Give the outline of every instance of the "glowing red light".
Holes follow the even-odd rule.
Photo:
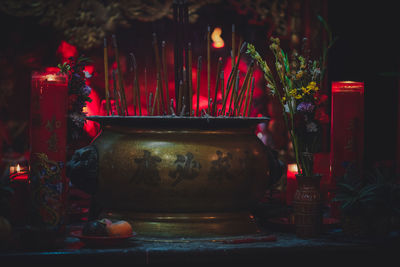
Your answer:
[[[55,74],[59,72],[61,70],[57,67],[48,67],[45,69],[45,73],[46,72],[50,74]]]
[[[70,44],[65,41],[61,41],[61,43],[58,48],[57,50],[57,54],[60,54],[62,58],[62,61],[64,61],[71,57],[76,57],[78,53],[77,52],[77,48],[74,46]]]
[[[88,103],[85,109],[86,112],[88,116],[97,115],[99,114],[100,104],[100,99],[97,93],[92,89],[91,93],[89,96],[92,100],[92,102]],[[87,120],[84,126],[84,130],[89,134],[89,136],[93,137],[97,135],[99,131],[99,129],[98,125],[94,122],[89,120]]]
[[[88,72],[90,75],[93,75],[94,70],[94,66],[90,65],[88,65],[84,67],[84,71]]]

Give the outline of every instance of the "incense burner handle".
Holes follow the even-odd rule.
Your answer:
[[[268,188],[277,182],[282,176],[284,169],[284,164],[280,159],[279,161],[278,153],[277,151],[270,148],[270,147],[267,146],[265,147],[268,158],[269,165],[270,171],[270,183]]]
[[[66,167],[66,173],[72,184],[83,191],[91,195],[95,194],[98,188],[98,173],[99,165],[98,158],[99,160],[97,148],[93,145],[89,145],[75,151],[70,161],[67,162]]]

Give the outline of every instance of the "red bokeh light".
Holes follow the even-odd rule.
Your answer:
[[[61,41],[61,43],[59,46],[57,50],[57,55],[58,53],[61,57],[63,63],[64,62],[69,58],[71,57],[75,57],[78,55],[77,48],[74,46],[70,44],[65,41]]]

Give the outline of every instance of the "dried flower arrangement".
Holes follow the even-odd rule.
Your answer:
[[[321,132],[321,124],[328,123],[329,118],[324,109],[324,105],[328,99],[327,95],[322,94],[320,90],[326,66],[326,59],[327,49],[332,45],[334,41],[329,33],[329,46],[323,50],[323,54],[321,58],[317,60],[313,60],[309,58],[309,53],[294,54],[292,61],[289,61],[288,54],[284,52],[280,45],[280,39],[271,37],[270,49],[274,56],[275,74],[271,69],[252,44],[247,44],[247,53],[257,62],[264,74],[265,79],[272,95],[276,97],[281,105],[284,120],[289,132],[290,138],[292,142],[299,174],[306,176],[313,176],[313,155],[317,150]],[[274,79],[277,75],[279,82]],[[323,22],[322,18],[318,18]]]

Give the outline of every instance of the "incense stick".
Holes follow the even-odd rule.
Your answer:
[[[179,46],[178,48],[179,39],[178,14],[178,5],[177,0],[173,0],[173,17],[175,37],[174,48],[174,79],[175,90],[174,92],[175,98],[176,100],[178,96],[179,86],[179,59],[178,55],[179,53]]]
[[[186,94],[188,93],[187,90],[187,85],[188,87],[186,76],[187,78],[187,72],[185,66],[183,66],[182,75],[183,73],[183,82],[182,89],[181,104],[181,108],[186,104],[185,101],[188,98]],[[178,110],[177,113],[182,111]]]
[[[121,106],[123,115],[128,115],[128,111],[126,101],[125,92],[124,88],[122,75],[119,57],[119,55],[116,37],[115,35],[112,35],[113,43],[115,51],[115,56],[117,64],[117,68],[118,72],[117,72],[120,92],[121,96]]]
[[[188,5],[187,0],[183,0],[182,3],[183,21],[183,41],[184,47],[185,63],[186,69],[185,78],[186,82],[184,82],[184,92],[183,97],[184,95],[184,100],[183,102],[186,107],[186,111],[187,109],[190,117],[190,111],[189,113],[191,97],[190,96],[190,88],[191,90],[190,82],[191,84],[190,77],[191,69],[189,69],[189,65],[191,49],[191,45],[189,41],[189,20]]]
[[[154,114],[155,108],[157,108],[157,112],[159,112],[159,98],[158,100],[160,92],[159,83],[160,83],[159,80],[159,75],[157,75],[157,83],[156,90],[153,102],[152,111],[151,109],[151,113],[152,117]]]
[[[193,96],[193,90],[192,71],[192,49],[190,41],[188,44],[188,76],[189,94],[188,98],[189,108],[189,116],[193,115],[192,114]]]
[[[239,57],[242,52],[243,41],[244,41],[242,36],[240,36],[238,48],[237,53],[237,54]],[[236,58],[235,59],[236,61]],[[235,63],[236,65],[236,62]]]
[[[151,107],[153,93],[151,91],[149,95],[148,108],[148,115],[153,115],[151,114],[152,110],[152,105]]]
[[[254,78],[253,76],[252,78],[249,82],[247,87],[245,97],[243,111],[243,116],[246,116],[247,114],[248,105],[249,95],[250,95],[252,80],[253,82]]]
[[[147,96],[148,91],[147,80],[147,69],[145,66],[144,71],[145,87],[145,91],[146,103],[147,111],[147,115],[149,115],[149,110],[150,112],[149,105],[149,104]]]
[[[129,54],[130,58],[130,72],[133,73],[133,84],[132,84],[133,106],[134,115],[136,116],[136,90],[135,86],[136,78],[136,61],[134,56],[133,53],[131,53]]]
[[[162,57],[163,75],[164,79],[166,96],[166,101],[167,109],[166,111],[168,115],[170,112],[169,90],[168,81],[167,65],[166,52],[166,42],[164,41],[162,41]]]
[[[220,75],[221,83],[221,99],[223,100],[225,96],[224,95],[224,70],[222,70]]]
[[[183,65],[183,49],[184,35],[183,37],[184,29],[184,20],[183,22],[184,16],[183,5],[182,1],[178,1],[178,14],[177,12],[178,18],[178,22],[177,31],[176,33],[178,37],[177,40],[177,59],[178,61],[176,70],[178,74],[177,77],[178,77],[177,81],[176,81],[178,85],[177,90],[175,97],[179,97],[179,84],[182,79],[183,81],[183,75],[182,71]],[[176,113],[180,112],[176,109]]]
[[[207,31],[207,89],[208,89],[207,94],[207,98],[209,101],[211,94],[210,92],[211,88],[211,49],[211,39],[210,41],[211,31],[210,26],[208,26]],[[209,114],[209,106],[208,104],[207,111]]]
[[[242,115],[245,116],[245,107],[247,102],[251,84],[251,78],[248,78],[243,84],[244,87],[242,87],[242,94],[238,102],[238,106],[236,115],[239,116],[240,116],[243,107],[243,111]],[[255,68],[251,68],[249,77],[252,77],[254,69]]]
[[[236,58],[235,52],[236,46],[235,48],[236,43],[235,32],[235,26],[236,25],[232,24],[232,47],[231,64],[231,68],[233,69],[235,64]]]
[[[153,47],[155,56],[156,66],[157,75],[158,75],[161,80],[161,64],[158,46],[157,37],[156,33],[153,33]],[[161,108],[164,113],[164,98],[162,82],[158,85],[159,89]]]
[[[199,107],[200,89],[200,83],[202,63],[202,58],[200,55],[198,58],[197,71],[197,75],[196,77],[197,81],[196,85],[197,85],[197,98],[196,115],[199,116],[200,116],[199,111]]]
[[[253,99],[253,95],[255,87],[255,81],[254,76],[252,79],[251,92],[248,106],[247,107],[247,117],[251,116],[250,115],[252,102]]]
[[[231,110],[233,113],[234,108],[234,104],[235,104],[237,100],[239,87],[240,75],[239,76],[240,72],[241,71],[237,71],[238,75],[236,77],[234,88],[232,94],[231,101],[230,99],[229,111],[230,116],[231,114]]]
[[[219,57],[217,65],[217,70],[216,81],[215,92],[213,101],[212,110],[212,115],[216,116],[217,102],[217,95],[219,86],[220,78],[220,74],[222,66],[222,57]]]
[[[186,107],[185,102],[185,98],[183,95],[182,100],[182,104],[183,102],[181,113],[180,111],[180,116],[184,116],[185,114],[185,109]]]
[[[237,112],[240,113],[240,112],[242,105],[243,98],[250,78],[251,77],[254,64],[254,61],[252,60],[247,70],[244,81],[243,82],[236,101],[234,107],[234,114],[237,115],[236,111]]]
[[[130,53],[132,60],[134,75],[134,86],[133,84],[134,90],[134,104],[135,114],[136,116],[136,109],[135,107],[138,107],[140,117],[142,115],[141,108],[141,102],[140,89],[138,79],[137,68],[136,59],[133,53]]]
[[[176,113],[179,114],[180,110],[181,112],[182,102],[183,86],[183,81],[181,80],[179,84],[179,91],[177,103]]]
[[[114,69],[112,73],[113,79],[113,84],[115,105],[117,112],[117,114],[120,116],[121,115],[119,99],[117,87],[116,75],[116,71]]]
[[[104,67],[105,85],[105,89],[106,107],[106,114],[107,116],[110,115],[110,109],[109,90],[109,86],[108,67],[108,55],[107,40],[108,39],[104,38]]]
[[[171,99],[170,104],[170,110],[172,115],[175,115],[174,108],[173,110],[174,103],[174,99],[171,98],[170,101]]]
[[[239,52],[237,60],[235,65],[234,66],[233,70],[232,70],[228,79],[226,91],[226,94],[223,102],[222,109],[223,114],[225,114],[226,107],[226,103],[230,93],[231,93],[231,89],[236,79],[236,74],[237,76],[238,69],[240,62],[241,57],[245,50],[246,44],[247,43],[243,43],[240,48],[240,52]]]

